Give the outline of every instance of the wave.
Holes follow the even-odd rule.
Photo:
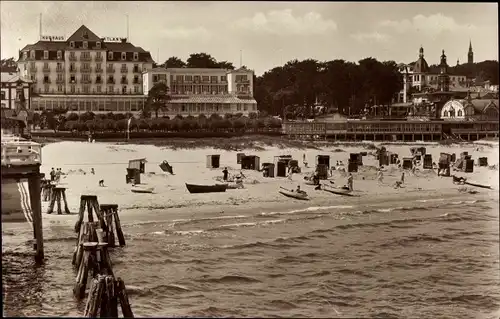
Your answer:
[[[189,219],[180,219],[172,220],[170,226],[183,225],[187,224],[191,224],[204,221],[218,220],[233,219],[241,219],[249,217],[250,216],[242,215],[235,215],[233,216],[218,216],[201,218]]]
[[[218,278],[205,278],[209,276],[203,276],[205,277],[202,281],[214,283],[228,284],[241,283],[256,283],[261,282],[260,280],[250,277],[239,275],[228,275]]]
[[[270,306],[280,309],[293,309],[298,307],[293,303],[288,301],[282,300],[271,300],[269,303]]]
[[[257,215],[262,216],[284,215],[292,214],[301,213],[315,212],[323,210],[342,209],[346,209],[353,208],[356,206],[348,205],[336,205],[334,206],[314,206],[301,209],[297,209],[288,211],[280,212],[262,212]]]

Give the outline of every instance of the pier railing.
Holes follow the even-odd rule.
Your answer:
[[[21,138],[14,136],[10,136],[2,135],[1,148],[1,165],[26,165],[41,164],[42,160],[41,153],[41,145],[37,143],[30,141],[25,140]]]

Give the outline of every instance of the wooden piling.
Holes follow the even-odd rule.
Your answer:
[[[52,195],[53,191],[54,185],[49,182],[51,181],[46,181],[42,186],[42,201],[46,202],[51,200]]]
[[[118,297],[120,301],[122,312],[124,318],[134,318],[126,290],[124,282],[121,278],[117,278],[117,283]]]
[[[108,231],[108,228],[99,207],[97,196],[93,195],[81,195],[80,206],[79,214],[78,219],[75,225],[75,232],[78,232],[82,223],[83,223],[85,215],[85,208],[87,208],[88,215],[87,213],[89,223],[94,221],[93,212],[95,212],[98,221],[101,228],[106,232]]]
[[[94,318],[99,315],[101,318],[105,317],[118,318],[118,301],[120,302],[122,313],[124,318],[134,318],[130,305],[124,282],[121,278],[116,279],[112,276],[99,275],[92,280],[89,296],[86,304],[84,317]]]
[[[118,204],[101,204],[100,207],[102,213],[106,220],[106,223],[108,227],[108,231],[106,235],[106,239],[109,247],[115,247],[115,237],[114,230],[116,230],[116,236],[118,239],[120,246],[125,246],[125,241],[123,233],[120,222],[118,211]],[[113,218],[114,220],[114,226],[113,223]]]
[[[51,195],[51,201],[48,209],[47,214],[51,214],[53,212],[55,204],[57,203],[57,212],[58,214],[62,214],[61,207],[61,200],[65,201],[64,202],[65,208],[64,210],[66,214],[70,214],[65,193],[66,188],[64,187],[53,187]]]
[[[43,237],[42,216],[41,199],[40,192],[41,178],[39,172],[38,173],[30,175],[28,179],[31,209],[32,212],[33,222],[34,237],[36,242],[35,252],[35,261],[39,263],[43,262],[44,256]]]

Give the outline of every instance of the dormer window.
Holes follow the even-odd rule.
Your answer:
[[[30,58],[34,59],[35,57],[35,51],[33,50],[31,51],[30,52]]]
[[[97,49],[101,49],[101,42],[96,42],[96,47]]]
[[[28,55],[28,53],[29,52],[25,51],[23,53],[23,58],[26,59],[27,59]]]
[[[83,48],[86,49],[88,48],[88,42],[87,41],[83,41]]]
[[[47,50],[44,50],[43,54],[43,58],[46,59],[50,58],[49,57],[49,54]]]
[[[57,59],[62,59],[62,52],[63,51],[59,50],[57,52]]]
[[[126,60],[126,52],[122,52],[121,54],[121,58],[122,60]]]
[[[74,41],[70,41],[70,48],[75,48],[75,45]]]
[[[113,52],[109,51],[111,52],[108,52],[108,60],[113,60]]]
[[[83,33],[83,38],[88,39],[89,35],[88,37],[88,33],[89,32],[85,31]]]
[[[138,52],[134,52],[133,57],[134,61],[137,61],[138,59]]]

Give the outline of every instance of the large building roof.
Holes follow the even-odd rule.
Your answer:
[[[486,108],[491,105],[492,105],[498,109],[499,101],[498,99],[474,99],[476,100],[471,100],[470,103],[478,113],[483,113]]]
[[[423,56],[416,61],[413,67],[414,73],[425,73],[429,72],[429,68],[428,64]]]

